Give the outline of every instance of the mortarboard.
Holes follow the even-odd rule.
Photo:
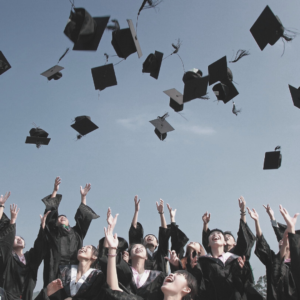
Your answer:
[[[111,42],[118,56],[125,59],[130,55],[136,52],[138,53],[138,55],[139,59],[142,55],[142,53],[139,42],[137,38],[136,34],[132,20],[128,19],[127,21],[129,26],[129,28],[121,29],[114,30],[112,33],[112,40]]]
[[[224,103],[225,104],[238,95],[239,93],[231,81],[228,81],[226,84],[220,83],[214,86],[213,89],[214,92],[217,97],[218,100],[222,100]]]
[[[169,104],[172,109],[176,112],[182,111],[184,107],[183,96],[182,94],[175,89],[174,88],[169,90],[164,91],[164,93],[170,97],[170,104]]]
[[[211,85],[219,81],[223,83],[227,82],[228,81],[232,81],[233,79],[232,73],[230,69],[229,69],[227,65],[227,61],[226,56],[225,56],[208,66],[209,81],[209,85]]]
[[[300,108],[300,87],[297,89],[294,87],[290,85],[289,86],[289,87],[292,98],[294,105],[295,106],[299,108]]]
[[[261,14],[255,22],[251,28],[250,31],[258,45],[262,51],[268,44],[273,45],[281,38],[279,37],[284,37],[284,28],[278,16],[275,16],[268,5],[267,5]]]
[[[184,103],[192,100],[198,98],[200,98],[206,95],[209,78],[209,76],[202,77],[202,73],[200,70],[196,69],[192,69],[184,74],[183,79],[182,79],[185,84],[184,88],[184,92],[183,101]]]
[[[11,66],[8,62],[4,55],[3,54],[1,50],[0,53],[0,75],[2,74],[11,68]]]
[[[90,14],[83,8],[74,8],[74,13],[72,10],[71,12],[69,21],[65,28],[64,33],[74,44],[73,50],[83,50],[96,51],[108,22],[110,17],[109,16],[101,17],[96,17],[92,18]]]
[[[107,87],[113,86],[117,85],[117,81],[116,78],[113,64],[109,64],[94,68],[91,69],[95,87],[96,90],[103,90]]]
[[[263,168],[264,170],[269,169],[277,169],[281,166],[282,156],[280,152],[281,151],[275,151],[280,149],[280,146],[278,146],[274,149],[276,150],[271,152],[266,152],[265,155],[264,164]]]
[[[30,135],[31,136],[27,136],[25,143],[30,144],[36,144],[36,148],[40,148],[41,145],[48,145],[51,139],[49,138],[47,138],[49,134],[41,128],[37,127],[38,128],[33,128],[29,131]]]
[[[57,65],[53,67],[42,73],[40,74],[43,76],[47,77],[49,81],[53,79],[56,80],[60,79],[62,77],[62,73],[60,71],[64,69],[63,67]]]
[[[167,112],[166,114],[161,117],[159,117],[156,119],[148,122],[150,122],[154,127],[155,125],[155,131],[154,129],[155,134],[159,137],[160,140],[164,140],[167,136],[167,132],[173,131],[174,129],[165,119],[169,116]]]
[[[92,122],[90,117],[85,115],[83,116],[79,116],[75,118],[75,123],[71,125],[71,127],[81,134],[76,137],[79,139],[83,136],[99,128],[97,125]]]
[[[145,73],[150,73],[150,76],[156,79],[158,79],[159,73],[161,66],[163,55],[163,53],[156,51],[155,50],[155,54],[151,53],[147,58],[143,64],[143,68],[142,72]]]

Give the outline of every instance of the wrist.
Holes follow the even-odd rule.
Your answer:
[[[108,255],[115,255],[116,253],[117,248],[115,247],[109,247],[108,250]]]
[[[163,215],[164,213],[165,212],[160,212],[158,211],[159,214]]]

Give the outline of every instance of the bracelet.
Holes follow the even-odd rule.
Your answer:
[[[113,249],[117,250],[117,247],[108,247],[109,249]]]
[[[164,212],[157,212],[160,214],[164,214]]]
[[[115,257],[118,255],[116,254],[107,254],[108,256]]]
[[[242,216],[246,215],[246,211],[242,212],[241,211],[241,216]]]
[[[5,205],[0,204],[0,208],[1,207],[5,208]]]

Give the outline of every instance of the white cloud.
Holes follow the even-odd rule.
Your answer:
[[[122,119],[118,119],[116,122],[126,128],[131,130],[135,130],[142,126],[144,126],[148,119],[140,115],[132,118]]]
[[[206,136],[215,134],[216,132],[213,128],[209,127],[203,127],[195,125],[191,126],[184,125],[186,126],[181,126],[181,128],[180,129],[185,131],[188,132],[198,135],[206,135]]]

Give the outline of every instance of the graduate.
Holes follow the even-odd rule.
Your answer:
[[[45,227],[45,222],[47,214],[41,217],[41,226],[33,247],[28,251],[24,253],[25,241],[22,237],[16,235],[16,222],[19,211],[16,204],[10,205],[10,210],[11,218],[9,219],[3,212],[6,200],[9,196],[0,196],[0,257],[2,269],[1,272],[2,276],[2,286],[4,289],[9,300],[16,299],[32,299],[33,291],[36,285],[38,269],[43,259],[43,256],[45,252],[45,237],[43,228]]]
[[[45,212],[51,211],[46,221],[45,232],[47,240],[47,245],[48,249],[44,261],[44,288],[51,282],[59,277],[59,266],[64,265],[78,265],[78,250],[82,248],[82,244],[90,225],[91,221],[99,217],[90,207],[86,205],[86,198],[87,194],[91,188],[91,184],[86,184],[85,188],[80,187],[81,203],[76,213],[75,217],[76,225],[73,227],[70,226],[69,221],[65,215],[59,215],[58,210],[62,197],[58,192],[61,180],[58,176],[55,180],[53,193],[42,200],[46,206]]]
[[[133,244],[143,244],[146,249],[147,258],[145,266],[145,269],[150,270],[157,270],[162,272],[166,272],[166,262],[163,258],[168,255],[168,243],[171,233],[171,229],[167,227],[166,221],[164,215],[164,201],[160,199],[159,205],[156,201],[157,210],[160,215],[161,223],[161,227],[159,227],[159,238],[157,239],[155,235],[149,234],[144,237],[144,230],[142,226],[138,221],[138,214],[140,207],[140,201],[136,195],[134,199],[135,205],[135,210],[134,215],[129,232],[129,243],[132,247]]]
[[[185,271],[179,271],[174,274],[171,274],[163,279],[162,285],[160,289],[162,294],[160,299],[167,300],[190,300],[195,299],[197,292],[197,281],[192,275]],[[141,297],[132,294],[127,290],[124,287],[120,288],[121,285],[119,284],[116,269],[116,250],[118,246],[118,241],[117,234],[113,235],[113,231],[111,230],[111,226],[109,225],[107,231],[105,227],[105,233],[106,239],[109,245],[108,261],[107,272],[107,284],[108,286],[105,290],[105,299],[122,299],[126,300],[133,299],[147,299],[147,297]],[[141,253],[139,257],[146,257],[145,250],[142,250],[143,247],[145,249],[143,245],[135,245],[134,253]]]

